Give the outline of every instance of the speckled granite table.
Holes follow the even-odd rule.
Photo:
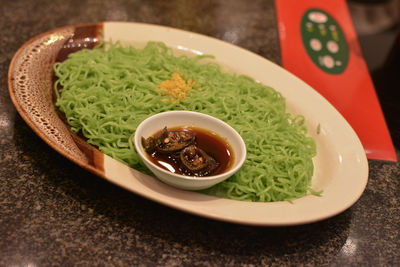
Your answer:
[[[302,226],[278,228],[265,228],[236,225],[210,220],[186,214],[157,204],[121,189],[79,168],[58,154],[37,137],[16,112],[9,98],[6,79],[9,64],[13,55],[22,44],[35,35],[53,28],[69,24],[116,20],[143,22],[167,25],[216,37],[236,44],[280,64],[280,55],[273,1],[186,1],[182,0],[166,1],[93,1],[89,0],[69,1],[21,1],[1,1],[0,69],[1,74],[0,101],[0,266],[92,266],[173,265],[198,266],[273,265],[394,266],[400,266],[400,209],[400,164],[370,160],[370,178],[365,192],[356,204],[341,214],[325,221]],[[383,108],[388,113],[386,106],[396,106],[392,97],[386,95]],[[398,130],[390,128],[396,141],[399,137]]]

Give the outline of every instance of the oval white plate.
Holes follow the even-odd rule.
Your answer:
[[[321,197],[307,196],[291,202],[254,203],[217,198],[193,192],[180,190],[167,185],[153,178],[128,167],[113,159],[96,151],[94,153],[103,160],[103,164],[91,166],[50,139],[45,128],[44,132],[34,121],[36,116],[31,116],[25,105],[26,98],[18,96],[18,74],[12,73],[23,63],[30,58],[20,56],[31,46],[37,46],[35,42],[46,45],[58,42],[57,31],[69,31],[64,28],[45,33],[31,40],[18,51],[10,66],[9,79],[10,95],[18,111],[38,135],[59,152],[79,165],[130,191],[157,202],[192,214],[229,222],[252,225],[271,226],[296,225],[318,221],[335,215],[347,209],[358,200],[365,188],[368,178],[368,164],[364,150],[355,132],[334,107],[312,88],[296,77],[275,64],[262,57],[241,48],[213,38],[198,34],[161,26],[136,23],[106,22],[98,24],[104,35],[104,39],[136,44],[143,44],[149,41],[161,41],[172,47],[185,53],[210,54],[216,56],[216,62],[238,73],[249,75],[264,84],[271,86],[282,93],[286,99],[289,112],[306,116],[310,136],[314,137],[317,143],[317,155],[314,160],[315,172],[313,179],[313,189],[324,191]],[[40,51],[32,50],[34,54],[40,55]],[[316,132],[320,124],[320,134]],[[50,115],[38,114],[45,117]]]

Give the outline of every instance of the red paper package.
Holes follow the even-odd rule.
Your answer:
[[[311,0],[296,1],[280,0],[275,0],[277,15],[283,67],[310,85],[328,100],[345,118],[357,133],[363,145],[368,158],[392,161],[397,161],[395,150],[366,64],[362,54],[348,9],[345,0],[333,0],[329,1]]]

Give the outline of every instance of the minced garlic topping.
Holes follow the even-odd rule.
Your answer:
[[[160,83],[159,87],[164,95],[170,95],[173,103],[175,103],[179,102],[179,100],[186,98],[186,94],[195,86],[199,85],[194,81],[190,79],[186,82],[178,73],[173,73],[171,79],[169,80],[164,81]],[[165,101],[168,101],[167,97],[166,98],[161,100]]]

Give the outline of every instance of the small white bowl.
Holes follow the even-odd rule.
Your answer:
[[[208,188],[228,178],[238,171],[244,162],[246,157],[246,147],[244,142],[240,135],[230,126],[226,123],[214,117],[201,113],[189,111],[169,111],[154,115],[146,119],[137,127],[134,138],[136,151],[144,163],[153,173],[157,177],[164,182],[175,187],[187,190],[199,190]],[[187,176],[173,173],[158,166],[149,160],[142,145],[142,137],[147,138],[153,135],[158,131],[166,127],[195,127],[204,129],[215,133],[219,136],[226,139],[234,154],[234,161],[231,167],[225,172],[217,175],[201,177],[191,176]]]

